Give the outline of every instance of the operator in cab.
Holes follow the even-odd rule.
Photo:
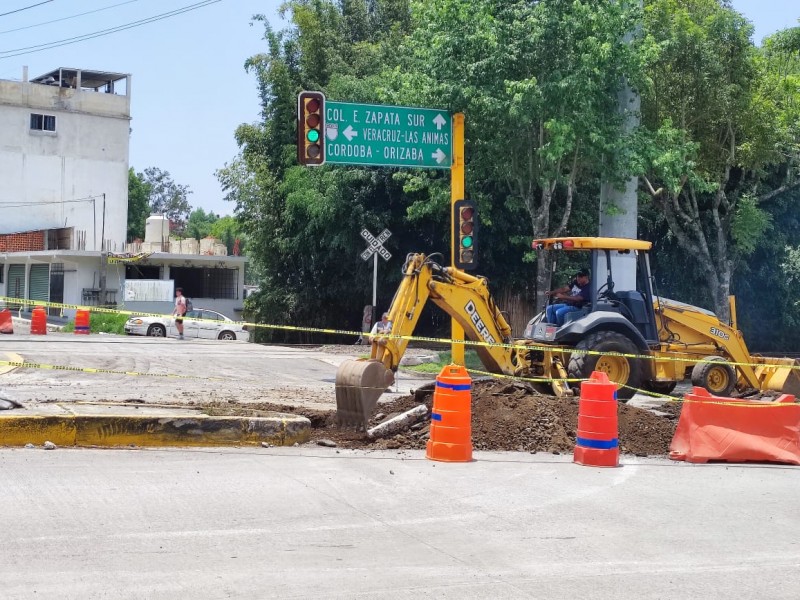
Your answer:
[[[571,312],[577,311],[590,302],[590,276],[588,270],[582,269],[577,274],[570,284],[554,290],[546,292],[545,294],[561,303],[551,303],[546,308],[546,314],[547,322],[561,327],[564,323],[565,315]]]

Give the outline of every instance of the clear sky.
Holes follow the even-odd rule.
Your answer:
[[[231,214],[234,207],[224,201],[214,172],[237,154],[233,133],[238,124],[259,119],[259,103],[254,76],[243,71],[244,60],[264,49],[261,24],[250,25],[252,14],[265,14],[276,30],[285,26],[276,13],[283,0],[224,0],[175,16],[105,36],[19,56],[8,56],[13,50],[87,34],[144,19],[196,4],[201,0],[0,0],[0,15],[0,79],[21,79],[23,65],[28,65],[31,78],[62,66],[132,74],[131,166],[140,171],[151,165],[170,172],[176,182],[189,186],[193,193],[189,198],[192,205],[221,214]],[[733,0],[733,6],[755,24],[755,42],[780,29],[798,25],[800,0]],[[92,11],[98,12],[39,26],[43,23]]]

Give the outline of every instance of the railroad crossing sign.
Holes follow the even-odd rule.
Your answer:
[[[366,261],[376,253],[380,255],[384,260],[388,261],[392,256],[390,252],[383,247],[383,243],[392,235],[388,229],[384,229],[376,239],[366,228],[361,231],[361,235],[367,242],[370,246],[360,254],[361,258]]]
[[[451,169],[453,160],[452,115],[448,111],[433,109],[325,101],[325,162],[332,164],[355,164],[362,165]]]

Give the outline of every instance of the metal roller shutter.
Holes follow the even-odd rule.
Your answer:
[[[49,264],[44,265],[31,265],[30,272],[29,293],[28,298],[34,300],[49,301],[49,281],[50,277],[49,268]]]
[[[26,290],[25,281],[25,265],[21,264],[11,264],[8,269],[7,296],[10,297],[24,299]]]

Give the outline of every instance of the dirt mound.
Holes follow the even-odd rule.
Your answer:
[[[472,400],[472,433],[473,445],[476,450],[502,450],[534,452],[568,453],[574,449],[578,404],[576,399],[562,399],[537,393],[529,385],[496,380],[474,382]],[[429,422],[425,420],[400,433],[384,439],[370,440],[365,433],[337,428],[334,411],[321,411],[267,403],[246,405],[213,403],[202,407],[213,414],[258,416],[261,411],[277,411],[304,415],[312,421],[312,442],[327,438],[346,448],[402,449],[424,449],[429,435]],[[619,437],[621,452],[643,456],[667,454],[679,412],[673,403],[657,408],[662,417],[647,410],[619,404]],[[430,411],[433,394],[429,391],[399,398],[389,403],[381,404],[369,427],[410,409],[424,402]]]

